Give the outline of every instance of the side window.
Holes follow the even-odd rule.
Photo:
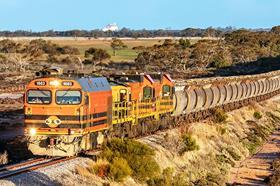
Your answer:
[[[143,88],[143,97],[144,101],[145,99],[149,99],[153,98],[153,89],[151,87],[147,86]]]
[[[85,97],[85,105],[89,105],[89,98],[87,94]]]
[[[121,89],[120,92],[120,102],[123,102],[128,101],[127,98],[127,91],[125,89]]]
[[[164,97],[171,96],[172,90],[170,86],[168,85],[164,85],[162,89],[162,96]]]

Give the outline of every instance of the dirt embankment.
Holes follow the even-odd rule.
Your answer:
[[[174,175],[183,175],[184,183],[191,185],[223,185],[229,182],[231,177],[229,170],[233,167],[238,166],[238,162],[243,160],[253,154],[257,152],[258,148],[268,140],[270,134],[278,127],[280,112],[280,102],[277,98],[260,103],[255,103],[243,108],[227,113],[227,120],[222,123],[215,123],[211,121],[207,121],[191,124],[187,129],[187,133],[192,135],[199,147],[200,150],[188,151],[181,155],[175,152],[180,138],[181,131],[177,129],[144,138],[140,140],[156,149],[156,158],[162,170],[171,166],[175,171]],[[274,149],[271,151],[279,151],[279,149]]]

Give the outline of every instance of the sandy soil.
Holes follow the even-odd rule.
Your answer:
[[[231,183],[234,183],[244,185],[257,185],[259,186],[266,185],[265,180],[266,178],[272,174],[272,170],[271,167],[273,160],[280,156],[280,130],[278,130],[271,135],[269,141],[263,146],[259,149],[258,153],[236,164],[236,167],[231,170]]]

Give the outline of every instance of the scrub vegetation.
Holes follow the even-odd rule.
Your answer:
[[[227,115],[224,110],[220,109],[216,109],[214,112],[213,116],[215,124],[216,123],[222,123],[226,122],[228,116]]]
[[[94,163],[83,169],[80,166],[77,170],[79,174],[84,175],[89,175],[94,174],[102,178],[109,178],[115,181],[119,182],[123,181],[126,177],[130,176],[139,182],[143,183],[152,178],[159,175],[160,171],[159,166],[154,159],[155,154],[153,149],[144,144],[134,140],[128,139],[123,139],[113,138],[104,145],[102,152],[100,155],[101,161]]]
[[[219,74],[241,74],[256,73],[280,69],[278,64],[280,52],[279,27],[274,27],[270,30],[264,31],[236,30],[232,30],[229,32],[221,32],[214,29],[207,29],[202,31],[187,29],[182,31],[178,36],[208,36],[205,38],[184,38],[176,39],[154,38],[138,39],[130,34],[131,39],[121,39],[117,38],[134,31],[119,32],[121,34],[113,33],[113,38],[107,39],[91,39],[91,38],[79,40],[71,39],[51,39],[47,41],[42,39],[29,40],[17,40],[5,39],[0,41],[0,61],[2,65],[0,71],[5,72],[31,72],[43,66],[53,65],[60,66],[83,71],[92,71],[89,65],[93,65],[95,71],[102,73],[114,72],[117,70],[128,72],[142,71],[159,72],[166,72],[181,77],[208,76],[214,73]],[[74,33],[67,33],[68,37]],[[160,34],[156,32],[151,32],[156,35]]]
[[[253,114],[255,119],[261,119],[262,117],[261,113],[257,111],[255,111],[254,114]]]

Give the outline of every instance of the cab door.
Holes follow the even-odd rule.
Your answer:
[[[90,106],[89,102],[90,103],[89,97],[86,93],[84,96],[84,101],[85,99],[84,104],[84,112],[82,116],[80,117],[82,117],[82,121],[85,121],[86,119],[86,126],[84,127],[88,127],[91,126],[91,122],[90,120],[91,120],[90,110]]]
[[[124,118],[127,117],[127,105],[128,99],[127,90],[123,89],[121,89],[119,93],[120,105],[120,109],[119,116],[120,118]]]

